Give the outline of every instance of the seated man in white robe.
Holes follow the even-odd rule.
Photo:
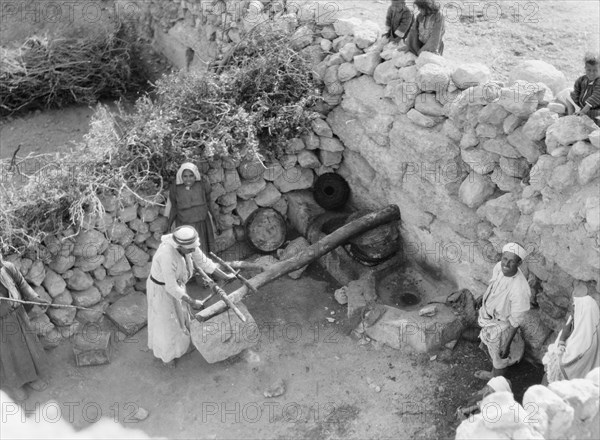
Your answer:
[[[519,362],[524,354],[524,341],[518,329],[530,307],[531,290],[527,280],[519,268],[527,254],[524,248],[516,243],[509,243],[503,247],[501,261],[497,263],[493,270],[493,275],[487,290],[481,299],[482,303],[479,312],[478,323],[481,327],[480,337],[481,341],[481,348],[487,351],[493,363],[492,372],[478,371],[475,376],[488,381],[491,377],[504,376],[507,367]]]

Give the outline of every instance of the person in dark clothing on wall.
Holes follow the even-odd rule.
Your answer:
[[[406,4],[404,0],[392,0],[387,12],[386,19],[386,35],[390,41],[397,41],[399,40],[404,41],[410,30],[413,20],[413,14]]]
[[[407,47],[403,50],[412,52],[416,56],[425,51],[431,52],[439,55],[443,55],[444,45],[443,38],[445,31],[445,20],[438,3],[433,0],[415,0],[414,4],[418,8],[419,12],[411,27],[406,40]]]
[[[600,127],[600,61],[599,56],[591,53],[587,53],[584,58],[585,70],[585,74],[577,79],[574,84],[574,88],[570,96],[574,103],[579,106],[579,110],[574,113],[577,115],[587,115]]]

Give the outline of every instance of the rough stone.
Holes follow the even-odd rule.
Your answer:
[[[428,64],[435,64],[444,67],[449,68],[449,62],[443,57],[439,55],[435,54],[431,52],[423,51],[425,52],[421,52],[415,61],[418,69],[420,69],[424,66]]]
[[[320,142],[321,150],[332,152],[342,152],[346,149],[339,139],[331,137],[321,137]]]
[[[443,90],[448,87],[450,80],[450,76],[447,68],[441,66],[433,63],[429,63],[419,68],[417,76],[417,84],[422,91],[430,91],[435,92]]]
[[[125,257],[120,258],[115,264],[110,267],[107,272],[110,276],[114,276],[122,274],[127,272],[131,270],[131,267],[127,258]]]
[[[590,382],[584,379],[574,379],[567,381],[561,381],[553,382],[548,385],[549,390],[556,394],[570,405],[574,410],[574,419],[584,421],[592,419],[598,413],[600,403],[598,387],[590,386]]]
[[[294,191],[287,194],[286,195],[288,209],[287,210],[287,216],[290,223],[294,228],[296,230],[303,235],[305,235],[312,220],[326,211],[317,204],[312,195],[309,191],[304,190],[302,191]]]
[[[482,147],[485,150],[497,154],[501,156],[512,158],[520,158],[521,154],[507,142],[506,138],[499,138],[495,139],[490,139],[483,142]]]
[[[410,52],[397,52],[397,56],[396,54],[393,58],[396,67],[400,69],[405,68],[413,65],[416,73],[416,67],[415,65],[417,58],[415,55]]]
[[[258,209],[258,204],[253,199],[241,201],[237,204],[236,211],[244,224],[247,219],[254,211]]]
[[[544,153],[544,145],[540,142],[535,141],[526,136],[524,132],[524,126],[516,129],[510,134],[506,138],[509,144],[513,146],[529,163],[535,163],[538,159],[540,155]]]
[[[314,152],[307,150],[302,150],[298,155],[298,163],[301,167],[315,169],[320,167],[321,165],[317,156]]]
[[[496,125],[501,125],[506,118],[509,114],[502,106],[497,103],[490,103],[483,108],[480,112],[477,120],[481,123]]]
[[[372,26],[370,27],[355,29],[354,35],[356,44],[359,48],[364,49],[370,46],[376,42],[379,37],[379,30]]]
[[[105,261],[104,259],[103,266],[107,269],[111,268],[114,264],[125,256],[125,248],[119,245],[115,244],[110,244],[104,253]]]
[[[73,250],[73,255],[77,256],[90,257],[103,253],[109,243],[105,236],[101,232],[94,230],[89,230],[80,233],[76,238]]]
[[[325,150],[319,150],[319,157],[320,161],[323,166],[328,167],[341,163],[343,156],[343,151],[332,152]]]
[[[491,196],[492,196],[495,190],[495,186],[489,177],[481,175],[472,171],[467,178],[462,183],[459,189],[459,196],[461,201],[470,208],[477,208],[487,200]]]
[[[461,89],[466,89],[481,84],[486,84],[491,78],[491,72],[488,67],[480,63],[471,63],[469,64],[463,64],[457,67],[452,74],[452,81]]]
[[[475,132],[475,130],[471,129],[466,129],[460,140],[460,149],[470,149],[475,147],[479,145],[480,141]]]
[[[415,106],[416,98],[420,91],[416,84],[412,84],[406,83],[400,80],[396,80],[389,83],[386,87],[384,93],[386,97],[391,98],[401,113],[406,113]]]
[[[135,283],[135,278],[132,271],[130,271],[111,277],[114,283],[114,291],[120,295],[126,294],[132,287]]]
[[[328,67],[325,73],[324,82],[327,90],[330,94],[337,95],[343,93],[343,86],[338,79],[338,75],[339,65],[334,65],[329,67]]]
[[[381,84],[387,84],[395,80],[400,79],[400,74],[398,69],[395,65],[393,60],[389,60],[391,61],[386,61],[378,65],[375,69],[373,77],[376,83]]]
[[[557,166],[549,177],[547,181],[548,185],[556,190],[561,191],[575,184],[576,180],[576,170],[574,164],[571,162],[567,162],[567,163]]]
[[[506,118],[503,123],[503,127],[504,133],[508,135],[510,134],[522,124],[523,121],[524,120],[513,114],[509,114]]]
[[[348,35],[350,36],[354,35],[356,29],[361,28],[364,24],[362,20],[358,18],[353,17],[351,18],[339,18],[333,23],[333,27],[337,35],[342,36]]]
[[[507,174],[509,176],[516,177],[521,179],[525,177],[528,173],[530,168],[528,162],[522,158],[518,159],[514,159],[501,156],[499,162],[500,167],[503,173]]]
[[[84,272],[79,269],[75,268],[72,272],[71,276],[66,280],[67,287],[72,290],[78,291],[82,291],[88,289],[93,285],[93,281],[92,277],[88,274]]]
[[[281,194],[273,184],[269,182],[265,187],[254,199],[257,205],[261,207],[271,207],[281,198]]]
[[[595,124],[588,118],[570,115],[558,119],[555,123],[548,127],[546,134],[546,145],[548,153],[552,153],[553,151],[561,146],[568,146],[578,141],[587,140],[589,136],[596,128]]]
[[[444,134],[455,142],[460,142],[462,138],[463,135],[459,128],[449,119],[448,119],[444,122],[443,127],[443,132]],[[473,145],[471,146],[477,146],[475,145],[477,144]]]
[[[149,232],[149,225],[139,218],[137,218],[132,221],[128,223],[128,224],[131,229],[139,234],[145,234]]]
[[[125,250],[125,255],[131,264],[141,266],[148,262],[150,258],[149,254],[140,248],[132,244],[128,246]]]
[[[310,150],[314,150],[319,148],[320,146],[320,141],[319,137],[313,132],[311,131],[301,137],[306,147],[306,149]]]
[[[243,200],[248,200],[254,197],[263,190],[266,186],[266,181],[262,178],[251,181],[243,181],[241,187],[237,189],[236,193],[239,198]]]
[[[106,316],[124,333],[128,336],[132,336],[147,324],[147,304],[146,295],[139,293],[133,293],[118,300],[109,307],[106,312]]]
[[[60,294],[64,291],[66,287],[66,283],[62,277],[55,272],[47,268],[45,277],[42,284],[45,289],[49,295],[53,298]]]
[[[423,93],[416,96],[415,103],[415,109],[424,115],[437,117],[444,116],[444,108],[436,99],[435,94],[429,93]]]
[[[102,255],[97,255],[89,257],[81,256],[76,258],[74,266],[79,268],[85,272],[89,272],[94,270],[103,264],[105,257]]]
[[[304,48],[308,46],[312,43],[313,39],[313,32],[309,26],[300,26],[294,33],[291,38],[291,45],[295,50],[299,50]]]
[[[82,307],[89,307],[99,302],[102,298],[100,291],[96,287],[92,285],[91,287],[85,290],[71,293],[73,300],[74,305]]]
[[[271,164],[267,165],[267,168],[263,174],[263,178],[268,181],[274,181],[284,173],[284,169],[283,168],[279,162],[276,162]]]
[[[338,80],[342,82],[347,82],[355,77],[360,74],[352,62],[347,62],[342,64],[341,64],[338,70]]]
[[[410,109],[407,114],[408,119],[415,124],[424,127],[429,128],[433,127],[437,124],[436,120],[430,117],[423,114],[417,110],[413,109]]]
[[[83,323],[95,323],[99,321],[104,315],[104,313],[109,306],[109,303],[106,301],[102,301],[90,307],[89,306],[90,310],[78,310],[76,314],[76,319]]]
[[[107,231],[109,237],[111,242],[120,244],[126,246],[131,243],[132,243],[135,236],[135,234],[126,224],[119,221],[115,221]],[[157,226],[154,224],[159,222],[160,217],[151,223],[149,228],[152,232],[152,225]],[[105,247],[100,249],[104,252]],[[166,231],[166,223],[164,226]]]
[[[490,200],[478,209],[477,212],[480,217],[484,217],[495,226],[502,230],[510,231],[515,227],[521,214],[516,204],[517,199],[512,193],[508,193],[497,198]]]
[[[320,138],[324,137],[329,138],[333,137],[333,133],[328,123],[324,119],[317,118],[311,122],[312,129]]]
[[[465,149],[461,149],[461,159],[474,171],[483,175],[491,173],[499,163],[499,155],[482,149],[478,147],[479,148]]]
[[[357,70],[363,74],[371,76],[374,72],[376,68],[380,63],[381,59],[378,53],[367,53],[367,54],[355,56],[354,59],[354,63]]]
[[[568,160],[575,160],[579,157],[583,158],[589,156],[589,155],[598,151],[599,150],[589,142],[583,141],[579,141],[572,145],[572,146],[569,150],[567,157]]]
[[[590,133],[588,137],[590,143],[595,147],[599,149],[600,149],[600,129],[596,129],[596,130]]]
[[[554,94],[557,94],[565,88],[566,84],[566,80],[565,75],[550,64],[540,60],[528,60],[520,63],[509,72],[509,82],[513,83],[518,80],[523,80],[532,83],[542,82],[551,89]]]
[[[585,185],[600,176],[600,152],[597,152],[584,158],[581,162],[578,169],[579,175],[579,182],[581,185]]]
[[[338,36],[333,26],[329,24],[322,27],[321,31],[321,35],[324,39],[333,40],[337,38]]]
[[[136,265],[132,266],[132,272],[135,277],[139,279],[143,279],[143,280],[147,279],[150,274],[152,263],[148,262],[142,265]]]
[[[237,192],[232,192],[224,195],[223,195],[217,199],[217,203],[222,206],[228,206],[235,205],[237,202]]]
[[[327,39],[323,39],[319,42],[322,51],[327,53],[331,51],[333,47],[332,41]]]
[[[498,135],[500,134],[498,129],[494,125],[483,123],[478,123],[475,130],[477,136],[481,138],[494,138]]]
[[[535,112],[538,106],[538,96],[536,91],[521,90],[517,87],[512,88],[501,88],[498,103],[500,105],[509,112],[519,117],[525,118]]]
[[[501,170],[500,166],[496,166],[490,176],[491,179],[501,191],[508,192],[513,192],[518,193],[521,189],[520,184],[521,180],[506,173]]]
[[[66,288],[65,290],[55,297],[53,299],[53,304],[62,305],[72,305],[73,303],[73,298],[70,291]]]
[[[225,190],[225,192],[232,192],[236,191],[241,188],[242,184],[240,177],[236,169],[226,169],[224,172],[224,176],[223,187]]]
[[[523,405],[525,408],[532,407],[537,409],[536,413],[537,417],[532,421],[535,429],[546,438],[553,438],[558,439],[567,437],[567,433],[571,426],[574,418],[574,411],[572,407],[559,396],[544,386],[540,385],[533,385],[526,390],[523,399]]]
[[[51,308],[46,312],[52,323],[57,326],[68,326],[72,324],[75,318],[76,313],[77,309],[67,308]]]
[[[117,218],[124,223],[130,222],[137,218],[138,205],[134,204],[117,209]]]

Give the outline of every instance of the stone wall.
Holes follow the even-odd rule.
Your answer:
[[[546,386],[534,385],[524,393],[522,405],[514,401],[512,394],[508,392],[495,393],[486,397],[481,403],[481,413],[462,422],[457,429],[455,439],[460,440],[492,438],[503,439],[595,439],[600,437],[599,388],[600,368],[596,368],[583,379],[577,379],[554,382]]]

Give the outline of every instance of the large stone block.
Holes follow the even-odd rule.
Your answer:
[[[72,272],[70,277],[66,279],[66,283],[68,288],[72,290],[78,291],[82,291],[90,288],[93,284],[93,279],[89,274],[84,272],[76,268],[71,271]]]
[[[291,38],[290,43],[292,48],[296,50],[302,49],[308,46],[312,43],[313,39],[313,33],[312,29],[308,26],[301,26],[295,31]]]
[[[160,210],[158,206],[140,206],[138,210],[138,215],[141,220],[145,222],[149,223],[153,221],[158,217]]]
[[[546,132],[546,139],[545,141],[548,153],[551,154],[555,150],[562,146],[568,146],[578,141],[587,140],[589,136],[597,127],[590,118],[571,115],[560,118],[553,124],[549,126]]]
[[[481,84],[486,84],[491,78],[491,72],[488,67],[480,63],[472,63],[468,64],[462,64],[457,67],[452,74],[452,80],[457,87],[461,89],[466,89]]]
[[[150,261],[142,265],[136,265],[132,266],[132,272],[135,277],[139,279],[143,279],[143,280],[147,279],[151,272],[151,268],[152,264]]]
[[[419,95],[420,91],[417,85],[404,82],[405,81],[397,80],[389,83],[385,90],[385,97],[393,99],[392,100],[399,112],[406,113],[415,106],[417,96]]]
[[[545,150],[543,143],[532,140],[523,133],[524,127],[519,127],[506,137],[509,144],[513,146],[529,163],[535,163],[541,154],[544,154]]]
[[[413,123],[419,126],[427,128],[431,128],[435,126],[439,121],[429,116],[423,114],[415,109],[410,109],[407,114],[408,119]]]
[[[521,154],[509,143],[508,143],[506,138],[497,138],[495,139],[489,139],[482,143],[481,147],[485,150],[489,152],[497,154],[505,157],[512,158],[516,159],[521,157]]]
[[[309,191],[294,191],[286,194],[285,198],[287,202],[287,216],[290,223],[297,231],[303,235],[305,235],[312,220],[325,212],[325,210],[317,204],[311,192]]]
[[[557,114],[551,111],[546,108],[542,108],[533,113],[526,122],[523,127],[523,135],[533,141],[541,141],[546,135],[546,130],[559,119]]]
[[[314,180],[314,173],[311,169],[295,167],[289,169],[273,182],[274,184],[280,192],[285,193],[295,190],[306,189],[312,187]]]
[[[481,175],[472,171],[467,178],[462,183],[459,189],[459,196],[461,201],[470,208],[477,208],[487,200],[491,196],[492,196],[495,190],[495,186],[489,177]]]
[[[128,336],[132,336],[135,334],[147,324],[147,304],[146,295],[139,293],[133,293],[118,300],[109,307],[106,312],[106,316],[124,333]]]
[[[274,162],[276,163],[268,164],[266,169],[264,173],[263,174],[263,178],[268,181],[274,181],[284,173],[284,169],[283,168],[279,162]]]
[[[240,188],[238,188],[236,192],[238,197],[243,200],[248,200],[254,197],[263,190],[266,186],[266,181],[262,178],[251,180],[253,181],[244,180]]]
[[[574,417],[574,411],[572,407],[559,396],[544,386],[540,385],[533,385],[526,390],[523,399],[523,406],[526,408],[536,408],[536,417],[531,420],[534,428],[538,432],[546,439],[554,439],[567,438],[567,434],[572,424]]]
[[[340,152],[332,152],[324,150],[319,150],[319,158],[320,162],[323,166],[328,167],[341,163],[343,156],[343,152],[339,151]]]
[[[437,100],[435,94],[431,93],[422,93],[417,95],[415,99],[415,109],[421,113],[425,115],[436,117],[444,116],[445,113],[444,108]]]
[[[88,307],[92,306],[97,303],[103,298],[100,292],[95,286],[91,286],[91,287],[85,290],[81,291],[74,291],[70,293],[72,297],[74,305],[82,307]]]
[[[68,308],[51,308],[46,312],[52,323],[57,326],[68,326],[72,324],[75,318],[76,313],[78,309]]]
[[[361,19],[352,17],[353,18],[339,18],[333,23],[333,27],[336,34],[340,36],[347,36],[345,35],[353,36],[356,29],[360,29],[363,25],[363,21]]]
[[[317,156],[314,152],[307,150],[302,150],[298,155],[298,163],[301,167],[305,168],[318,169],[321,165]]]
[[[380,64],[375,68],[374,75],[374,79],[376,83],[381,84],[388,84],[394,80],[400,79],[399,71],[395,64],[393,60],[389,60],[391,61],[386,61]]]
[[[578,169],[579,175],[579,182],[581,185],[585,185],[592,181],[600,176],[600,152],[597,152],[584,158],[581,162]]]
[[[94,230],[89,230],[80,233],[76,238],[73,250],[73,255],[78,256],[91,257],[103,253],[109,243],[105,236],[101,232]]]
[[[265,207],[271,207],[281,198],[281,194],[273,184],[269,182],[263,190],[255,197],[255,201],[258,206]]]
[[[550,88],[554,94],[557,94],[565,88],[566,84],[566,80],[565,75],[550,64],[540,60],[528,60],[520,63],[509,72],[509,82],[513,83],[518,80],[523,80],[532,83],[542,82]]]
[[[572,161],[567,163],[557,166],[549,177],[547,181],[548,185],[556,190],[561,191],[575,184],[577,175],[575,167]]]
[[[119,245],[125,246],[129,245],[133,241],[135,234],[125,223],[119,221],[115,221],[107,231],[107,234],[111,242],[121,244]],[[158,219],[151,223],[149,230],[152,230],[152,225],[159,220]],[[107,248],[103,248],[103,250]],[[166,231],[166,224],[165,229]]]
[[[103,255],[98,255],[94,256],[88,256],[90,257],[84,256],[76,257],[74,266],[86,272],[90,272],[101,266],[104,262],[105,258]]]
[[[378,27],[372,26],[366,27],[360,27],[359,29],[355,29],[354,35],[356,44],[360,49],[365,49],[375,43],[379,37],[380,33]]]
[[[363,75],[344,84],[345,92],[344,98],[342,102],[342,108],[346,111],[354,113],[374,115],[377,114],[394,115],[398,113],[396,106],[390,101],[383,99],[386,95],[384,86],[376,84],[371,76]]]
[[[477,210],[477,214],[481,217],[485,217],[490,222],[501,230],[510,231],[515,227],[521,214],[516,204],[517,198],[514,194],[508,193],[497,198],[490,200],[487,202]]]
[[[125,250],[125,255],[131,264],[136,265],[142,265],[149,261],[150,257],[148,253],[144,251],[140,248],[132,244],[128,246]]]
[[[448,88],[450,80],[450,75],[448,69],[437,64],[429,63],[419,68],[417,75],[417,84],[422,91],[438,92]]]
[[[338,70],[338,80],[341,82],[346,82],[354,78],[359,75],[359,73],[354,64],[350,62],[345,63],[341,64]]]
[[[526,118],[534,112],[536,111],[539,103],[537,90],[531,91],[517,85],[510,88],[500,88],[500,96],[498,102],[504,109],[518,117]]]
[[[116,262],[122,259],[126,255],[125,248],[117,244],[110,244],[104,253],[105,261],[104,259],[103,265],[106,269],[110,269]]]
[[[43,281],[43,286],[50,296],[53,298],[60,294],[64,291],[66,287],[66,283],[64,279],[59,275],[55,272],[50,269],[46,269],[46,275]]]
[[[509,114],[502,106],[495,102],[487,105],[481,110],[478,116],[478,122],[487,124],[498,125],[502,124]]]
[[[238,190],[242,185],[240,177],[236,169],[226,169],[224,172],[224,177],[223,186],[226,192],[232,192]]]
[[[501,155],[499,162],[500,168],[502,172],[509,176],[514,177],[521,179],[525,177],[529,172],[530,167],[528,163],[524,158],[516,159],[508,158]]]
[[[127,258],[123,257],[120,259],[113,265],[108,269],[108,275],[113,276],[119,275],[127,272],[131,270],[131,267],[129,262]]]
[[[553,382],[548,385],[549,390],[556,394],[570,405],[574,410],[574,416],[575,420],[585,421],[594,418],[597,414],[599,410],[600,400],[600,395],[599,388],[593,386],[590,382],[585,379],[574,379],[566,381],[561,381]]]
[[[441,56],[427,51],[422,51],[419,55],[415,61],[418,69],[420,69],[424,66],[428,64],[435,64],[444,67],[448,68],[450,71],[450,64],[448,60]]]
[[[289,242],[285,249],[280,249],[277,251],[277,255],[280,261],[291,259],[292,260],[299,255],[299,254],[310,246],[310,244],[305,238],[301,236]],[[288,276],[293,279],[299,279],[308,266],[304,266],[299,269],[292,272],[288,273]]]
[[[362,73],[369,76],[373,75],[376,68],[380,63],[381,59],[378,53],[365,53],[367,54],[359,55],[354,57],[354,63],[357,70]]]
[[[579,141],[571,146],[567,155],[568,160],[574,161],[580,158],[586,157],[595,152],[599,150],[589,142],[583,141]]]
[[[595,147],[599,149],[600,149],[600,129],[596,129],[596,130],[589,134],[588,138],[591,144]]]
[[[243,224],[247,219],[254,211],[258,209],[258,206],[254,199],[249,200],[241,201],[237,204],[236,211],[240,218]]]
[[[137,216],[138,204],[134,204],[132,205],[122,207],[117,210],[117,217],[121,222],[126,223],[133,221]]]
[[[474,171],[482,175],[491,173],[499,163],[500,156],[498,154],[490,152],[478,147],[479,148],[461,149],[461,159]]]

